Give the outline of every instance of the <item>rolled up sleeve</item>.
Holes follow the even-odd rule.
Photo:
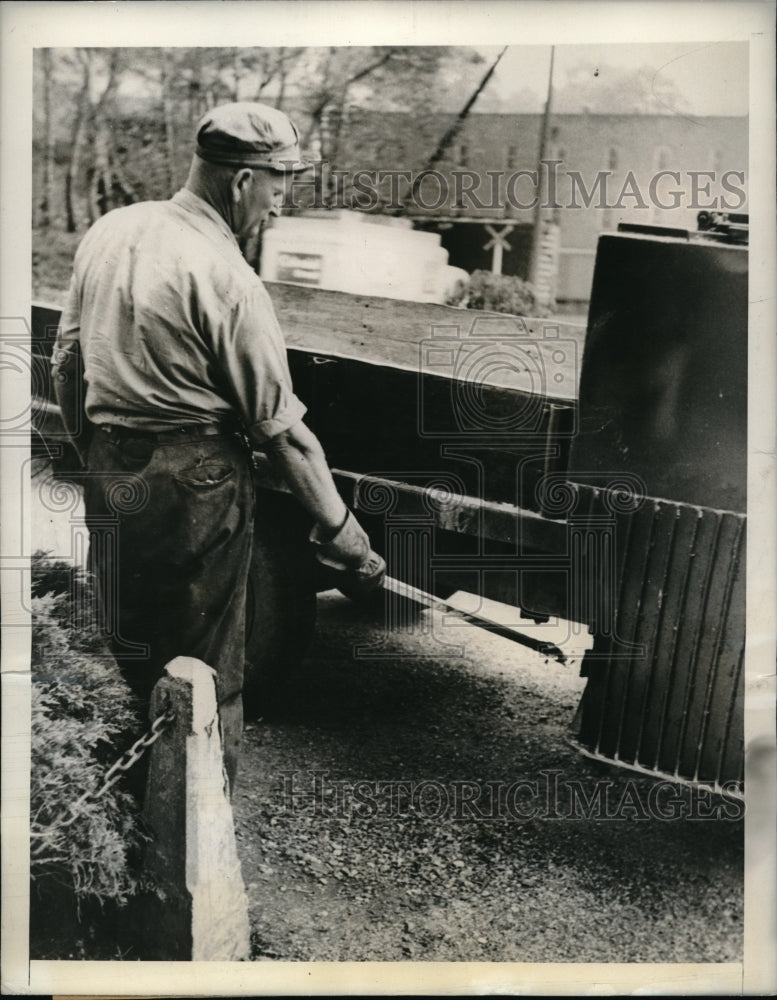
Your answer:
[[[66,353],[73,349],[74,344],[78,343],[80,336],[80,297],[76,278],[74,274],[70,282],[69,289],[65,304],[60,317],[60,321],[51,358],[51,364],[55,377],[59,367],[65,359]]]
[[[252,441],[260,445],[297,424],[305,414],[306,408],[293,391],[285,344],[269,295],[261,284],[257,284],[233,306],[228,315],[214,332],[214,349],[222,372],[228,383],[225,388],[232,397]]]

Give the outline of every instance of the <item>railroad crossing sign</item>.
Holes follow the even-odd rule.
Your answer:
[[[502,274],[502,267],[503,251],[512,249],[507,238],[514,228],[514,225],[504,225],[499,233],[491,224],[486,224],[484,228],[492,238],[484,246],[485,250],[493,249],[492,264],[492,273],[497,274]]]

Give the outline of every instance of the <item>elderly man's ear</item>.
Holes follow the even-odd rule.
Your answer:
[[[234,204],[239,204],[245,194],[249,192],[253,183],[253,171],[248,168],[241,168],[233,177],[231,186]]]

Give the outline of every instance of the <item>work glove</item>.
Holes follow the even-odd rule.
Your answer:
[[[349,510],[343,524],[334,537],[324,543],[319,540],[319,530],[317,526],[310,532],[310,540],[314,547],[317,560],[322,564],[336,571],[335,586],[346,596],[353,600],[365,597],[381,587],[386,573],[386,564],[382,557],[371,549],[369,537]]]

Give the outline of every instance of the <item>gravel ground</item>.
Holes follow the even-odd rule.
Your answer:
[[[250,721],[235,806],[239,848],[249,894],[255,960],[613,962],[728,962],[741,960],[743,907],[743,824],[729,802],[713,801],[728,817],[709,819],[706,799],[697,802],[697,818],[659,819],[642,815],[655,781],[585,759],[567,742],[567,731],[583,685],[576,659],[562,665],[479,629],[456,629],[455,642],[467,641],[460,656],[441,645],[441,616],[424,614],[408,632],[384,634],[381,608],[359,609],[333,592],[321,596],[317,640],[283,717]],[[607,815],[585,818],[570,807],[570,782],[578,782],[587,795],[606,782]],[[521,780],[539,783],[493,805],[494,790]],[[556,819],[545,805],[545,789],[557,782]],[[353,656],[356,646],[371,646],[382,655],[366,659]],[[694,799],[687,789],[676,793],[682,808],[690,809]],[[415,782],[404,793],[380,783]],[[626,804],[619,819],[610,818],[618,801]]]

